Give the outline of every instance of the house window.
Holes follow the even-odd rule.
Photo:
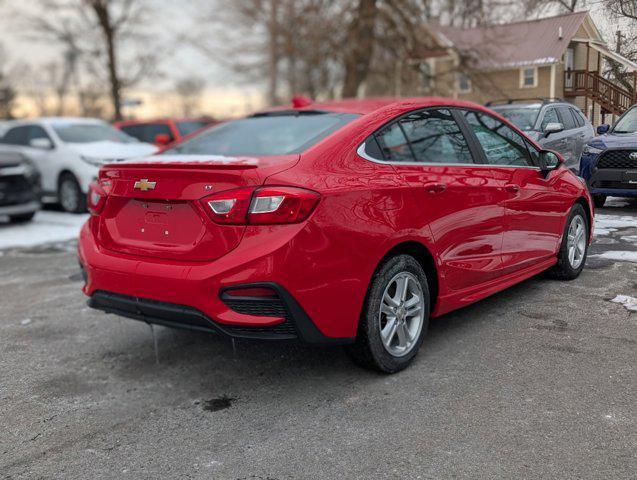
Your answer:
[[[532,88],[537,87],[538,83],[538,73],[536,67],[527,67],[529,68],[524,68],[520,70],[520,88]]]
[[[471,80],[466,74],[460,73],[459,73],[457,77],[457,79],[458,89],[460,93],[470,93],[472,90],[472,84]]]

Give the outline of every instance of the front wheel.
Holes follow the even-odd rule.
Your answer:
[[[587,255],[589,234],[590,228],[585,210],[580,204],[576,204],[570,211],[566,224],[558,256],[558,263],[547,273],[553,278],[561,280],[571,280],[577,278],[580,274],[584,267]]]
[[[348,354],[357,363],[365,367],[375,369],[385,373],[395,373],[407,367],[416,355],[423,341],[428,326],[430,301],[427,279],[422,266],[410,255],[397,255],[384,262],[372,279],[361,317],[355,344],[347,347]]]

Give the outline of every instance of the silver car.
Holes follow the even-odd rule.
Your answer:
[[[577,107],[567,102],[559,100],[535,99],[525,100],[508,100],[501,102],[489,102],[487,106],[514,124],[537,142],[544,148],[557,151],[564,157],[566,166],[577,173],[579,169],[579,162],[584,146],[596,135],[591,123]]]

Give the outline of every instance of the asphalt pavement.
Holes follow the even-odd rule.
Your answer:
[[[274,343],[231,342],[221,337],[155,327],[157,351],[148,325],[87,309],[71,241],[0,249],[0,473],[3,478],[44,478],[385,479],[446,479],[450,478],[635,479],[637,470],[637,315],[613,300],[618,295],[637,297],[637,202],[616,203],[600,211],[602,223],[586,269],[578,280],[565,283],[537,277],[473,305],[433,321],[423,348],[411,368],[391,377],[356,368],[338,347],[325,349]]]

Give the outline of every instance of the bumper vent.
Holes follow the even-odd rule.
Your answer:
[[[637,152],[637,150],[609,150],[600,154],[600,157],[597,163],[597,168],[618,169],[637,169],[637,159],[631,159],[630,155]]]

